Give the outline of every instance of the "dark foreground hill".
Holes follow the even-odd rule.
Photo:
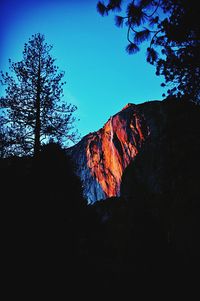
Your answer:
[[[138,139],[134,140],[140,145],[139,151],[132,162],[124,167],[121,186],[117,197],[111,197],[88,206],[82,196],[82,186],[74,171],[73,165],[62,150],[53,145],[47,146],[41,154],[40,161],[36,162],[31,158],[9,158],[1,161],[2,184],[1,189],[2,200],[3,246],[4,253],[3,258],[6,264],[5,277],[11,277],[20,293],[24,293],[28,296],[37,295],[42,289],[44,298],[54,293],[56,298],[62,293],[67,299],[80,293],[84,296],[89,296],[92,292],[97,295],[110,293],[112,298],[121,293],[124,300],[129,300],[126,294],[130,294],[132,299],[137,298],[136,293],[150,297],[155,296],[161,288],[160,300],[168,293],[172,296],[174,289],[180,294],[187,288],[191,287],[190,294],[198,287],[198,280],[200,245],[200,179],[199,175],[200,165],[200,107],[190,103],[168,102],[149,102],[139,106],[137,113],[145,122],[145,129],[148,121],[148,129],[144,141],[140,143],[143,134],[139,131],[143,125],[132,128]],[[115,134],[108,133],[107,140],[115,142],[115,155],[120,148]],[[136,107],[130,106],[122,112],[131,119]],[[129,132],[129,138],[134,142],[133,135]],[[134,149],[134,143],[128,150]]]

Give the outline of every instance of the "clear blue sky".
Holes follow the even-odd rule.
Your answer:
[[[125,29],[120,29],[115,26],[114,21],[114,14],[107,17],[102,17],[97,13],[96,8],[97,0],[4,0],[0,0],[0,70],[8,71],[8,60],[10,57],[13,62],[22,60],[22,54],[24,43],[28,41],[32,34],[41,33],[45,35],[47,43],[53,45],[52,56],[57,59],[56,64],[65,72],[65,79],[67,83],[64,90],[65,98],[69,102],[78,106],[77,115],[80,120],[76,125],[82,137],[89,132],[95,131],[102,127],[109,117],[119,111],[129,102],[135,103],[135,104],[151,100],[161,100],[164,90],[160,85],[163,79],[156,76],[154,67],[146,63],[145,56],[146,49],[135,55],[128,55],[125,50],[127,43]]]

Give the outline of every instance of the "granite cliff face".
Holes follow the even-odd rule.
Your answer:
[[[118,113],[111,117],[99,131],[91,133],[86,136],[76,145],[67,150],[71,156],[77,167],[77,173],[80,177],[82,181],[84,190],[84,194],[90,204],[98,200],[114,196],[119,196],[121,180],[123,172],[129,164],[136,156],[155,127],[155,119],[152,113],[152,104],[157,106],[158,113],[160,110],[160,102],[155,101],[146,103],[140,105],[128,104]]]
[[[171,171],[172,166],[178,162],[175,158],[172,165],[171,159],[177,155],[178,158],[185,154],[187,149],[197,144],[196,140],[199,141],[196,137],[199,128],[198,124],[199,116],[199,107],[192,103],[185,103],[162,101],[150,101],[138,105],[130,104],[126,105],[122,110],[110,118],[100,130],[87,135],[76,145],[67,150],[71,156],[77,167],[77,173],[80,177],[83,185],[84,195],[89,203],[109,197],[123,195],[131,195],[135,193],[139,186],[144,187],[148,181],[150,187],[157,193],[171,190],[171,185],[169,179],[175,180]],[[126,184],[121,185],[123,174],[132,161],[133,170],[137,171],[137,177],[130,176],[126,177]],[[136,161],[144,163],[134,165]],[[181,162],[186,162],[185,156]],[[135,160],[136,156],[139,161]],[[132,178],[135,179],[133,184]],[[177,170],[181,170],[180,166]]]

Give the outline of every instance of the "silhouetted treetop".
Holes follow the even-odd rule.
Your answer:
[[[128,2],[116,0],[111,0],[106,4],[101,1],[97,3],[97,9],[100,14],[104,16],[109,14],[109,12],[117,12],[122,11],[122,15],[115,15],[115,23],[117,27],[127,26],[127,39],[129,43],[126,48],[127,52],[132,55],[140,50],[139,45],[146,41],[150,41],[147,50],[147,62],[156,66],[156,75],[164,75],[165,81],[162,86],[169,85],[168,93],[170,97],[172,95],[183,96],[191,101],[199,102],[200,96],[200,86],[199,82],[200,72],[200,52],[199,7],[197,0],[188,1],[186,0],[148,0],[128,1]]]

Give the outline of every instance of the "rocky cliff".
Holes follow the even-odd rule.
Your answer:
[[[77,173],[81,178],[84,190],[84,194],[90,204],[98,200],[108,198],[106,197],[118,196],[120,192],[120,187],[123,171],[136,156],[150,135],[155,135],[159,130],[161,126],[159,124],[160,120],[164,121],[164,116],[162,103],[158,101],[154,101],[138,105],[130,104],[126,105],[120,112],[111,117],[99,131],[91,133],[86,136],[76,145],[67,150],[71,156],[77,167]]]

